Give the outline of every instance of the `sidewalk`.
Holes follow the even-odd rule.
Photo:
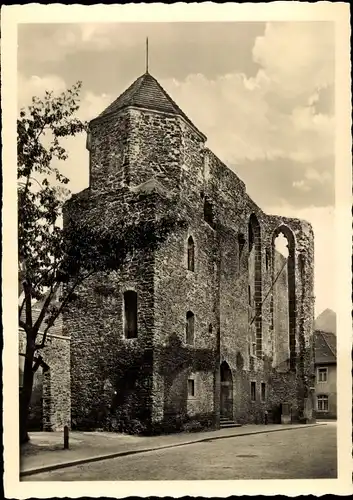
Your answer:
[[[325,423],[313,423],[315,424],[289,425],[272,424],[268,425],[245,425],[241,427],[221,429],[214,431],[172,434],[168,435],[146,437],[104,432],[71,432],[69,441],[70,445],[70,450],[63,450],[63,432],[36,432],[30,434],[31,439],[29,443],[25,445],[21,451],[20,466],[20,475],[24,476],[65,467],[116,457],[160,449],[186,445],[199,442],[255,434],[300,429],[321,425],[328,425]]]

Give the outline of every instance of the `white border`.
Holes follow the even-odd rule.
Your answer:
[[[3,297],[4,351],[3,356],[4,378],[4,448],[5,470],[4,481],[6,497],[19,498],[45,498],[55,496],[76,498],[81,496],[98,497],[106,496],[120,498],[133,495],[144,497],[153,495],[178,497],[188,495],[211,497],[247,494],[284,494],[292,497],[301,494],[352,494],[351,421],[351,343],[352,339],[351,298],[351,169],[352,165],[351,150],[350,67],[350,43],[349,4],[334,2],[303,3],[299,2],[274,2],[266,4],[229,4],[218,5],[210,3],[196,4],[133,4],[120,6],[44,5],[3,6],[1,24],[2,37],[1,66],[2,73],[3,147]],[[109,482],[66,482],[54,483],[18,482],[18,427],[14,418],[18,411],[17,385],[18,381],[17,320],[17,264],[15,260],[17,240],[16,205],[16,91],[16,35],[18,23],[58,22],[75,22],[138,21],[223,21],[330,20],[336,22],[336,189],[337,297],[338,363],[337,384],[339,388],[338,403],[339,420],[338,431],[339,457],[339,476],[338,480],[235,481],[211,481]]]

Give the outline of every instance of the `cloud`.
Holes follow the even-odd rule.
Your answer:
[[[254,60],[263,67],[269,79],[275,87],[277,92],[285,97],[299,95],[305,92],[315,91],[319,88],[332,84],[334,80],[334,46],[333,42],[334,34],[334,25],[330,22],[276,22],[266,24],[265,34],[256,39],[253,49]]]
[[[307,185],[304,180],[299,180],[301,181],[293,181],[292,185],[293,187],[303,191],[309,191],[311,190],[310,186]]]
[[[30,76],[29,78],[25,78],[22,74],[18,74],[18,78],[17,87],[18,85],[17,102],[19,108],[27,106],[31,104],[33,96],[43,97],[46,91],[53,91],[54,94],[58,94],[66,90],[67,87],[65,82],[59,75],[46,75],[42,77],[35,75]]]

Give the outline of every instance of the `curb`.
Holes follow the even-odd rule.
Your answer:
[[[277,432],[282,432],[290,430],[296,430],[311,427],[328,425],[325,423],[316,423],[314,424],[304,424],[290,428],[290,427],[276,429],[264,430],[226,435],[205,437],[200,439],[178,443],[148,448],[143,448],[135,450],[129,450],[107,454],[89,457],[48,465],[25,470],[20,472],[20,477],[28,476],[74,466],[105,460],[126,456],[143,453],[172,448],[194,444],[196,443],[209,442],[216,440],[245,436],[250,435],[263,434]]]

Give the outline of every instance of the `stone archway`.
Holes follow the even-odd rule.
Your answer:
[[[233,420],[233,379],[230,367],[226,361],[223,361],[220,368],[220,376],[221,382],[220,386],[221,390],[220,397],[220,417],[224,419],[228,419]]]

